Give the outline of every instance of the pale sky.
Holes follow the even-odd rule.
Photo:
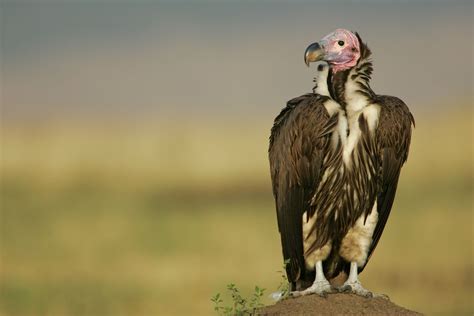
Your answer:
[[[337,5],[331,2],[229,1],[222,2],[188,1],[161,3],[150,1],[5,1],[1,2],[0,47],[2,119],[8,122],[70,118],[99,119],[154,117],[158,119],[178,115],[196,115],[200,117],[273,117],[287,100],[310,91],[315,70],[306,68],[303,62],[303,54],[306,46],[339,27],[357,30],[372,50],[375,68],[372,86],[377,93],[394,95],[403,99],[414,112],[457,106],[459,101],[472,102],[473,68],[473,5],[468,1],[405,1],[400,4],[390,1],[348,1]]]

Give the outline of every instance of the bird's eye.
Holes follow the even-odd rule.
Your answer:
[[[323,71],[324,69],[324,65],[320,64],[319,66],[318,64],[318,71]]]
[[[344,41],[340,40],[339,42],[338,40],[338,45],[341,46],[345,45],[344,44]]]

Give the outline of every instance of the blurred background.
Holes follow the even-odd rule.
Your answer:
[[[404,167],[394,208],[380,244],[361,278],[369,290],[388,294],[395,303],[429,314],[473,315],[473,146],[473,5],[471,1],[349,1],[345,2],[221,1],[184,1],[162,2],[146,1],[2,0],[0,6],[1,142],[0,315],[212,315],[211,295],[225,292],[226,284],[235,282],[245,295],[251,293],[255,285],[266,288],[266,295],[277,289],[282,261],[267,159],[268,136],[272,122],[287,100],[311,91],[315,69],[304,66],[303,55],[306,46],[339,27],[357,30],[372,50],[375,69],[371,87],[378,93],[398,96],[408,104],[417,121],[408,163]]]

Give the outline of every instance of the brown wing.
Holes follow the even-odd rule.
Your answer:
[[[379,167],[377,205],[378,217],[378,221],[374,231],[372,244],[369,251],[368,258],[371,256],[381,236],[390,213],[394,200],[400,173],[402,165],[406,162],[408,155],[411,138],[411,128],[415,123],[414,119],[407,106],[399,98],[388,96],[377,96],[376,102],[381,106],[381,110],[379,120],[376,137]]]
[[[316,190],[322,176],[323,158],[330,142],[330,134],[337,123],[337,116],[330,117],[323,104],[329,98],[315,94],[308,94],[289,101],[287,105],[275,119],[270,138],[269,156],[272,182],[277,211],[278,225],[280,233],[284,259],[289,261],[287,268],[287,274],[290,281],[294,282],[299,279],[304,269],[304,264],[302,232],[302,215],[309,207],[310,201]]]

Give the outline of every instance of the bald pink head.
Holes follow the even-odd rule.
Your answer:
[[[319,42],[325,53],[325,60],[332,65],[333,72],[337,72],[343,70],[348,69],[356,65],[360,56],[360,45],[357,36],[352,32],[345,29],[338,29],[326,36]]]
[[[351,68],[356,65],[360,57],[360,45],[358,37],[353,33],[344,29],[338,29],[323,38],[318,42],[309,45],[305,52],[305,62],[309,67],[309,63],[320,60],[326,60],[331,66],[333,73]]]

